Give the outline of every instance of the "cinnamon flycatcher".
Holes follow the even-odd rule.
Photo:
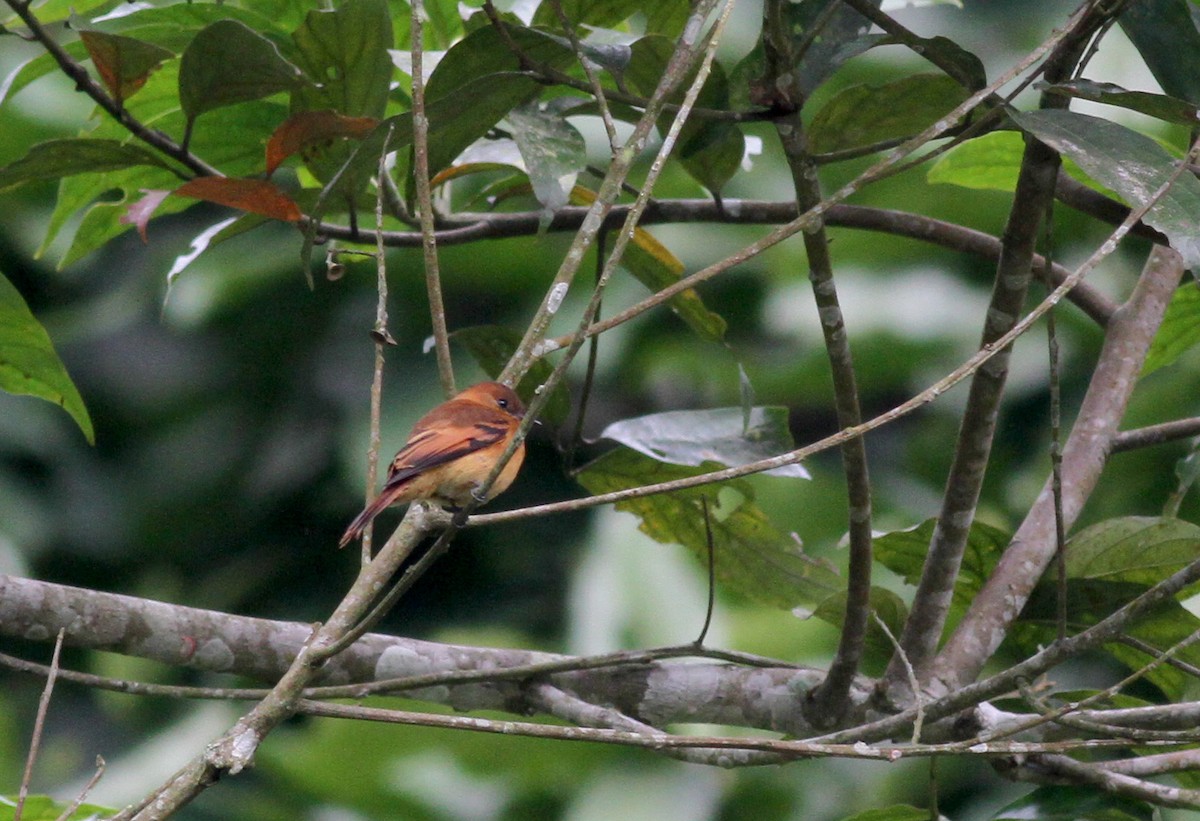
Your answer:
[[[525,412],[522,402],[511,388],[496,382],[483,382],[467,388],[421,417],[414,426],[406,442],[393,459],[381,492],[351,523],[339,541],[339,548],[360,537],[366,526],[385,508],[398,503],[425,500],[453,509],[463,506],[491,472],[514,435]],[[522,441],[489,489],[484,502],[507,489],[520,469],[525,453]]]

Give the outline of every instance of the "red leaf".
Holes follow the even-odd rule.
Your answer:
[[[123,224],[132,224],[136,226],[143,243],[148,243],[147,232],[147,224],[154,212],[161,203],[171,192],[167,190],[140,189],[144,196],[140,199],[129,204],[118,220]]]
[[[198,177],[179,187],[172,193],[223,205],[284,221],[295,222],[301,219],[302,213],[298,205],[277,186],[267,180],[223,177]]]
[[[80,31],[80,38],[88,52],[101,79],[119,105],[143,86],[151,73],[164,61],[173,57],[173,53],[156,45],[128,37],[89,29]]]
[[[331,110],[296,112],[276,129],[267,143],[266,152],[266,167],[268,176],[286,159],[297,152],[340,138],[362,139],[378,125],[379,121],[372,117],[350,117]]]

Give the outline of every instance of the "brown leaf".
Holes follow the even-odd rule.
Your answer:
[[[174,57],[173,53],[158,46],[129,37],[93,30],[81,30],[80,38],[88,52],[101,79],[118,104],[122,103],[144,85],[149,76],[165,60]]]
[[[362,139],[378,125],[379,121],[372,117],[353,117],[344,115],[332,110],[296,112],[276,129],[267,143],[266,152],[266,167],[268,176],[285,160],[293,154],[341,138]]]
[[[175,195],[184,196],[224,205],[244,211],[263,215],[275,219],[292,222],[300,221],[302,214],[300,207],[277,186],[267,180],[223,177],[200,177],[187,182],[174,191]]]

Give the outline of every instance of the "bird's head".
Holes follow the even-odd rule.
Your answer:
[[[454,399],[467,401],[491,408],[499,408],[516,419],[520,419],[524,416],[525,408],[517,394],[509,387],[496,382],[484,382],[472,386],[459,393]]]

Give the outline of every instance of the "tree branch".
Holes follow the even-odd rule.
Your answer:
[[[921,682],[928,682],[929,665],[940,641],[985,476],[1007,375],[1010,350],[1006,348],[998,357],[973,375],[938,518],[911,609],[899,642]],[[981,346],[991,345],[1015,325],[1023,307],[1032,277],[1034,252],[1043,219],[1054,197],[1056,179],[1061,160],[1053,149],[1029,137],[1025,149],[982,334]],[[1048,60],[1047,77],[1051,82],[1070,74],[1091,33],[1104,17],[1096,14],[1063,41]],[[901,704],[914,696],[908,692],[907,674],[898,654],[893,655],[883,682],[888,697]],[[1043,94],[1043,107],[1064,107],[1068,101]]]
[[[1063,452],[1063,514],[1066,527],[1074,522],[1099,478],[1150,344],[1183,271],[1182,257],[1171,249],[1155,245],[1131,297],[1112,318],[1095,372]],[[933,686],[940,692],[951,692],[974,678],[1001,641],[1055,552],[1052,490],[1047,483],[981,591],[975,597],[961,622],[935,661]]]

